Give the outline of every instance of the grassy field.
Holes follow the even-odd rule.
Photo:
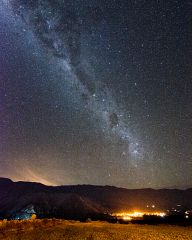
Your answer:
[[[120,224],[113,224],[101,222],[96,222],[82,223],[73,221],[55,220],[32,220],[28,221],[24,221],[20,222],[16,221],[5,222],[0,222],[0,240],[60,240],[62,239],[71,240],[134,240],[192,240],[192,227],[184,227],[164,225],[150,226],[152,225],[140,225],[130,224],[126,225]]]

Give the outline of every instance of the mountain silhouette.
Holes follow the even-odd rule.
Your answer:
[[[66,186],[47,186],[40,183],[28,182],[13,182],[12,180],[5,178],[0,178],[0,218],[5,218],[9,219],[14,218],[19,218],[30,213],[36,213],[39,218],[51,218],[80,219],[85,219],[89,218],[94,219],[101,219],[107,216],[111,213],[123,211],[131,211],[135,210],[146,211],[165,211],[177,206],[190,209],[192,208],[192,189],[183,190],[173,189],[161,189],[157,190],[151,189],[131,189],[119,188],[111,186],[78,185]]]

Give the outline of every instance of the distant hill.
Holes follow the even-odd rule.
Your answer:
[[[98,219],[108,213],[120,211],[143,210],[163,210],[170,209],[178,205],[192,209],[192,189],[183,190],[171,189],[161,189],[157,190],[151,189],[128,189],[109,186],[80,185],[70,186],[55,186],[57,187],[47,186],[39,183],[25,182],[14,182],[9,179],[4,178],[0,178],[0,218],[19,218],[19,216],[30,214],[30,211],[36,213],[40,217],[75,219],[85,219],[89,218]]]

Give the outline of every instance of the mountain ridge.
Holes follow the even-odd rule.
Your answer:
[[[184,208],[192,209],[192,189],[183,190],[179,189],[154,189],[150,188],[140,189],[132,189],[120,188],[112,186],[85,185],[87,184],[79,185],[47,186],[40,183],[19,181],[15,182],[7,178],[0,178],[0,216],[4,218],[11,218],[19,213],[24,212],[28,206],[32,206],[39,217],[53,217],[71,219],[81,218],[85,219],[90,217],[95,219],[99,218],[105,214],[122,211],[144,210],[155,211],[165,211],[178,205]]]

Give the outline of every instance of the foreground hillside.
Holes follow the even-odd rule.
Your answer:
[[[128,225],[115,224],[111,224],[102,222],[94,222],[84,223],[68,221],[60,220],[48,220],[40,220],[26,221],[20,222],[16,221],[6,222],[0,223],[0,239],[7,240],[63,240],[61,239],[70,240],[123,240],[127,239],[132,240],[158,240],[192,240],[192,227],[167,226],[163,225],[159,226],[139,225],[128,224]]]

